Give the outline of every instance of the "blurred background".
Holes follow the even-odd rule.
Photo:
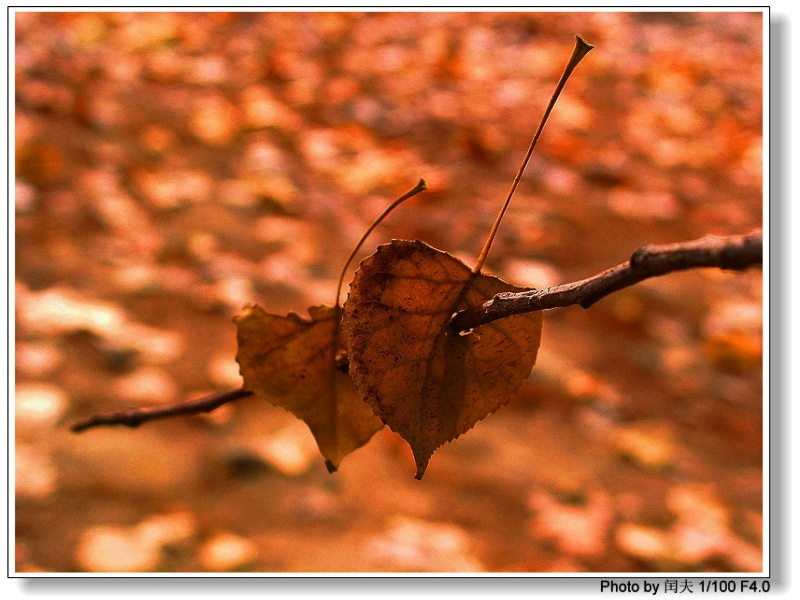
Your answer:
[[[420,483],[407,444],[386,428],[329,475],[305,425],[287,412],[250,398],[205,415],[72,435],[69,423],[98,412],[169,403],[239,386],[233,316],[249,301],[279,314],[333,301],[339,270],[357,239],[384,206],[425,176],[431,189],[398,209],[366,243],[361,258],[391,238],[421,239],[473,264],[579,33],[598,47],[580,64],[559,101],[510,208],[485,269],[517,285],[540,287],[581,279],[625,260],[640,245],[748,232],[762,225],[762,15],[758,13],[157,13],[15,13],[16,28],[16,568],[20,571],[531,571],[760,571],[762,562],[762,273],[701,270],[655,278],[605,299],[588,310],[572,307],[547,311],[538,364],[516,397],[465,435],[437,451]]]

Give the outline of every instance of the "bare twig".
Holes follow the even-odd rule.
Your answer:
[[[450,326],[459,331],[465,331],[510,316],[547,309],[577,305],[587,308],[605,296],[646,279],[677,271],[703,267],[738,270],[762,263],[762,231],[758,230],[750,234],[723,237],[719,236],[708,236],[692,241],[661,245],[650,245],[637,249],[628,261],[584,280],[539,290],[499,294],[478,308],[462,311],[454,316]]]
[[[539,290],[499,294],[478,308],[459,312],[453,318],[451,326],[458,331],[466,331],[502,318],[546,309],[576,305],[588,308],[603,297],[648,278],[688,269],[706,267],[740,270],[762,263],[762,231],[749,234],[723,237],[707,236],[697,240],[663,245],[649,245],[636,250],[630,260],[584,280]],[[74,433],[98,426],[122,425],[135,427],[145,422],[174,416],[189,415],[212,411],[227,403],[252,395],[252,392],[240,388],[194,400],[158,407],[144,407],[97,415],[76,423],[70,428]],[[344,372],[348,372],[349,360],[345,353],[336,359],[336,368]]]
[[[213,411],[223,405],[248,396],[252,395],[252,392],[239,388],[193,400],[186,401],[159,407],[143,407],[96,415],[71,425],[71,431],[78,433],[97,426],[103,426],[122,425],[133,428],[145,422],[175,416],[191,415]]]

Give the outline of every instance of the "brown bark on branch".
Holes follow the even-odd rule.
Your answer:
[[[182,416],[191,415],[213,411],[223,405],[248,396],[252,395],[252,392],[240,388],[208,396],[195,400],[191,400],[159,407],[144,407],[127,409],[120,411],[95,415],[87,419],[74,423],[71,427],[72,432],[77,433],[98,426],[122,425],[133,428],[145,422],[175,416]]]
[[[628,261],[584,280],[539,290],[499,294],[478,308],[459,312],[452,319],[451,326],[458,331],[465,331],[513,315],[553,308],[577,305],[587,308],[605,296],[649,278],[687,269],[706,267],[735,270],[742,270],[762,263],[762,232],[758,230],[750,234],[723,237],[708,236],[692,241],[661,245],[650,245],[637,249]],[[175,416],[196,414],[212,411],[227,403],[252,395],[250,391],[241,388],[201,398],[161,407],[143,407],[97,415],[71,425],[71,430],[76,433],[98,426],[124,425],[132,428],[148,421]],[[349,362],[346,355],[337,358],[337,369],[348,372]]]
[[[547,309],[577,305],[587,308],[605,296],[649,278],[683,270],[704,267],[714,267],[722,269],[741,270],[762,263],[762,230],[745,235],[724,236],[707,236],[693,241],[661,245],[650,245],[637,249],[628,261],[584,280],[539,290],[499,294],[478,308],[462,311],[454,315],[451,326],[458,331],[465,331],[509,316]]]

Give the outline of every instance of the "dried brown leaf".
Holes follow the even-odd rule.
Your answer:
[[[234,319],[237,329],[238,350],[237,359],[244,382],[244,388],[277,406],[283,407],[307,423],[325,459],[329,471],[335,471],[345,456],[366,443],[383,425],[356,391],[349,376],[336,368],[335,358],[339,345],[334,338],[339,336],[337,325],[342,310],[328,306],[310,307],[310,321],[292,313],[286,316],[268,314],[258,305],[248,305]]]
[[[350,372],[356,387],[380,418],[411,445],[417,466],[417,479],[421,478],[433,453],[438,447],[471,429],[476,423],[508,402],[528,375],[535,361],[541,335],[542,317],[540,311],[492,322],[464,336],[448,327],[454,312],[479,306],[498,293],[520,290],[496,277],[474,273],[459,260],[420,241],[392,240],[363,261],[352,283],[342,324],[350,360]]]

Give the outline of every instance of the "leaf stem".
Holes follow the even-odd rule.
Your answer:
[[[337,286],[336,302],[335,307],[340,307],[339,299],[340,301],[341,290],[348,267],[363,244],[372,231],[401,203],[427,189],[427,183],[422,177],[414,187],[391,203],[377,218],[370,226],[363,235],[349,256],[343,267]]]
[[[481,272],[495,237],[501,221],[505,214],[523,173],[530,159],[535,147],[553,108],[573,71],[581,61],[595,46],[585,41],[580,35],[576,35],[576,42],[571,56],[564,70],[536,131],[522,163],[514,179],[506,199],[493,224],[485,244],[477,260],[472,272],[476,274]]]

